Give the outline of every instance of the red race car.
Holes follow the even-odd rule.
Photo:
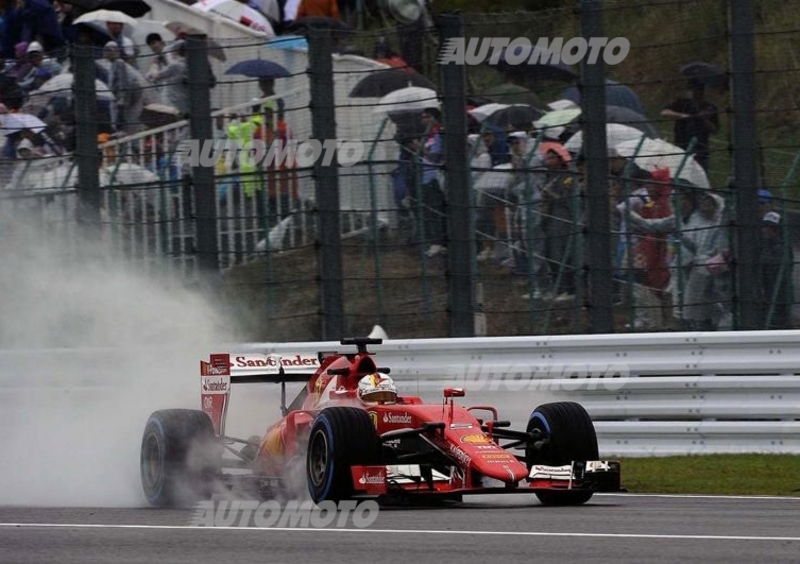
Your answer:
[[[501,493],[535,493],[543,504],[575,505],[587,502],[596,491],[620,491],[620,466],[616,461],[600,461],[594,426],[587,412],[578,403],[562,402],[541,405],[532,412],[525,431],[509,430],[510,422],[499,419],[497,409],[489,406],[461,407],[452,398],[465,396],[462,389],[444,388],[443,403],[426,403],[419,397],[398,395],[387,368],[377,366],[366,345],[382,343],[377,339],[343,339],[342,345],[357,345],[357,353],[319,353],[316,357],[299,355],[212,354],[208,362],[201,362],[201,410],[170,409],[153,412],[146,425],[141,446],[141,479],[148,502],[156,506],[170,506],[209,496],[218,488],[240,488],[263,497],[297,494],[299,477],[315,502],[356,498],[407,499],[416,497],[461,499],[462,494]],[[225,435],[225,419],[233,383],[280,383],[282,419],[267,429],[264,436],[245,440]],[[286,407],[285,383],[307,382],[298,396]]]

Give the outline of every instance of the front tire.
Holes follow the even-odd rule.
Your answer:
[[[306,470],[308,487],[312,500],[316,503],[328,500],[337,502],[351,497],[354,493],[351,470],[351,465],[381,465],[381,444],[368,413],[363,409],[347,407],[331,407],[321,411],[313,422],[308,443]]]
[[[590,416],[580,404],[573,402],[558,402],[540,405],[531,414],[527,428],[529,432],[536,428],[550,439],[542,448],[536,449],[530,444],[526,450],[526,461],[529,469],[535,464],[554,466],[562,466],[575,461],[598,460],[599,454],[596,433]],[[535,492],[541,503],[545,505],[579,505],[585,503],[592,497],[593,493],[584,491],[551,491]]]
[[[221,464],[221,446],[215,436],[210,418],[203,411],[182,409],[170,409],[153,412],[147,422],[143,435],[140,454],[140,472],[144,494],[150,504],[159,507],[179,506],[210,497],[213,482],[219,473]]]

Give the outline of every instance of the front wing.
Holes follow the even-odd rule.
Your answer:
[[[397,494],[449,495],[492,493],[534,493],[538,491],[564,491],[568,490],[600,492],[620,492],[620,463],[615,461],[582,461],[560,466],[535,465],[531,467],[528,477],[520,482],[506,483],[483,476],[465,477],[461,468],[452,465],[449,475],[426,464],[375,466],[351,466],[353,486],[357,495],[374,496]]]

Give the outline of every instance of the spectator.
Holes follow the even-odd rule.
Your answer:
[[[19,86],[26,92],[30,92],[37,89],[44,82],[53,76],[61,72],[61,65],[53,59],[44,56],[43,48],[38,42],[34,41],[28,45],[26,52],[27,58],[31,66],[30,70],[19,82]]]
[[[106,28],[109,36],[114,43],[116,43],[119,49],[122,60],[135,67],[136,63],[135,59],[136,53],[136,48],[132,40],[123,34],[124,24],[117,22],[106,22]]]
[[[13,57],[14,46],[20,42],[30,43],[36,39],[40,40],[48,52],[62,47],[65,43],[63,33],[58,20],[58,15],[49,0],[20,0],[5,2],[6,8],[3,17],[5,24],[5,32],[2,37],[3,55],[7,58]]]
[[[682,219],[680,232],[676,233],[680,247],[679,256],[681,261],[675,266],[684,270],[685,289],[671,285],[673,296],[683,291],[683,303],[678,303],[683,309],[687,330],[713,330],[730,314],[726,304],[729,291],[726,257],[729,251],[727,237],[722,222],[724,204],[722,198],[705,189],[696,195],[687,190],[679,196],[679,212]],[[648,232],[663,233],[675,232],[680,224],[675,214],[659,219],[646,219],[631,209],[629,213],[633,225]]]
[[[669,295],[666,290],[670,280],[670,276],[667,239],[664,234],[653,233],[640,237],[634,250],[634,267],[641,270],[641,277],[637,280],[644,286],[636,290],[642,305],[650,304],[655,299],[664,314],[669,303]],[[650,174],[652,182],[646,182],[646,199],[637,211],[644,219],[655,219],[667,217],[673,214],[670,198],[672,191],[669,169],[657,169]],[[651,312],[655,313],[659,310],[638,309],[636,317],[637,325],[648,325],[654,327],[663,326],[667,318],[665,314],[661,320],[656,320]]]
[[[787,245],[782,232],[782,217],[778,212],[768,211],[763,216],[761,222],[761,247],[759,255],[759,274],[763,295],[764,329],[791,329],[791,318],[792,301],[790,279],[792,279],[793,261],[791,247]]]
[[[187,68],[185,59],[186,53],[186,47],[183,40],[179,40],[172,44],[170,52],[171,59],[167,66],[150,76],[150,80],[155,83],[164,85],[168,103],[178,109],[181,114],[187,114],[189,110],[189,89],[187,81]]]
[[[326,17],[330,18],[341,19],[341,15],[339,11],[338,5],[336,0],[302,0],[296,14],[295,19],[299,19],[307,17]]]
[[[151,50],[154,56],[149,68],[146,72],[145,77],[154,84],[155,96],[159,103],[168,104],[167,92],[165,86],[162,81],[156,81],[155,77],[169,65],[165,50],[166,44],[158,33],[149,33],[146,38],[146,43]]]
[[[427,133],[422,141],[415,138],[409,142],[410,149],[421,157],[422,169],[422,184],[420,188],[421,194],[414,195],[421,198],[424,209],[424,221],[420,221],[423,232],[421,238],[429,244],[425,254],[429,257],[434,257],[445,253],[447,249],[445,245],[446,233],[446,217],[445,213],[446,203],[444,189],[440,181],[440,167],[443,161],[443,146],[441,136],[441,127],[439,121],[441,114],[438,108],[426,108],[422,114],[422,121]]]
[[[572,173],[567,169],[572,157],[561,144],[553,142],[543,142],[539,146],[547,173],[542,190],[543,212],[542,226],[545,237],[545,256],[550,268],[553,283],[556,288],[556,301],[568,301],[574,298],[576,286],[571,244],[575,229],[575,220],[577,216],[574,199],[578,192],[578,184]]]
[[[689,90],[683,96],[679,97],[661,111],[662,116],[676,119],[674,130],[674,144],[686,150],[694,138],[695,142],[693,149],[695,160],[707,171],[709,164],[709,136],[718,131],[719,127],[718,109],[715,105],[705,100],[704,95],[705,87],[696,81],[690,81]]]
[[[488,125],[485,129],[482,135],[483,141],[486,146],[491,159],[491,163],[492,167],[510,162],[511,158],[507,141],[503,129],[499,127]]]
[[[112,120],[117,130],[129,133],[135,133],[145,128],[139,119],[144,105],[143,93],[137,82],[135,74],[137,71],[126,62],[120,58],[120,50],[117,43],[110,40],[103,48],[104,60],[100,62],[107,71],[108,75],[108,86],[114,95],[116,106]]]

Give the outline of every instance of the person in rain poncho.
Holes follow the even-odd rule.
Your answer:
[[[671,278],[669,288],[683,310],[683,317],[690,330],[715,330],[720,322],[729,315],[728,299],[729,287],[726,262],[729,251],[729,241],[723,222],[724,201],[721,197],[707,190],[692,191],[684,188],[679,195],[678,213],[661,218],[646,219],[632,209],[629,213],[632,226],[652,233],[674,233],[678,239],[678,247],[674,263],[681,272]],[[684,298],[680,302],[681,290]]]

